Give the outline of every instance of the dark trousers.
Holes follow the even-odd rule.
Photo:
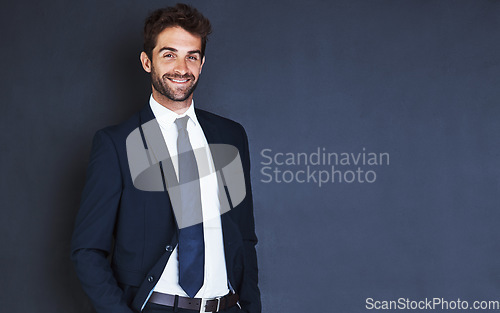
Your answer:
[[[188,313],[192,313],[199,312],[199,311],[176,308],[176,310],[172,307],[151,303],[147,303],[142,312],[143,313],[158,313],[173,312]],[[242,313],[246,311],[239,309],[238,305],[236,305],[232,307],[222,311],[220,312],[227,313]]]

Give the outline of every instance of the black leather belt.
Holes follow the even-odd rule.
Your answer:
[[[200,312],[218,312],[236,305],[239,299],[238,295],[231,292],[224,296],[209,300],[198,298],[191,298],[155,292],[154,291],[148,301],[148,302],[167,306],[174,307],[177,298],[177,307],[179,308],[199,311]]]

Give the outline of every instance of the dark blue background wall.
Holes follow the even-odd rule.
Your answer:
[[[442,297],[446,300],[500,300],[500,140],[500,1],[473,1],[190,1],[212,21],[215,30],[208,43],[206,64],[195,98],[197,106],[239,121],[246,127],[250,141],[260,274],[264,312],[365,312],[365,299],[388,300]],[[3,312],[93,312],[69,262],[69,242],[83,184],[92,135],[97,129],[119,122],[146,104],[149,96],[149,77],[143,72],[138,57],[142,47],[142,22],[150,11],[173,1],[22,1],[2,3],[0,23],[1,104],[1,204],[0,301]],[[319,148],[332,153],[389,153],[390,164],[360,166],[360,170],[376,172],[375,182],[332,183],[268,182],[266,166],[293,174],[306,169],[306,165],[269,165],[262,153],[314,153]],[[356,171],[360,165],[338,165],[334,170]],[[310,165],[310,171],[331,170],[331,165]]]

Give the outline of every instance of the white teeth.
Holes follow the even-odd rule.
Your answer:
[[[171,79],[172,81],[181,83],[186,82],[187,82],[187,78],[186,80],[179,80]]]

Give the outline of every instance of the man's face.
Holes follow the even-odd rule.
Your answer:
[[[203,66],[204,60],[201,56],[201,38],[193,35],[179,27],[170,27],[163,30],[157,37],[157,43],[152,52],[152,61],[150,65],[150,69],[153,87],[156,91],[165,97],[173,101],[184,101],[190,97],[195,89]]]

